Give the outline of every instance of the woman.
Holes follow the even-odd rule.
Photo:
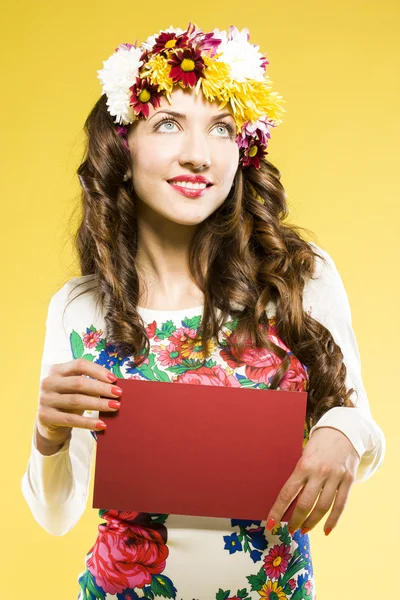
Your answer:
[[[372,417],[361,376],[360,360],[345,288],[331,256],[314,243],[303,240],[297,227],[283,223],[289,213],[279,171],[265,158],[270,129],[280,123],[281,98],[272,92],[265,72],[266,60],[250,42],[247,29],[205,34],[190,22],[187,30],[168,28],[138,47],[122,43],[99,72],[104,92],[87,119],[88,148],[78,173],[82,188],[83,216],[76,238],[82,276],[68,281],[50,300],[42,364],[40,397],[30,458],[21,488],[36,520],[52,535],[63,535],[75,527],[86,506],[96,435],[105,426],[98,419],[99,411],[118,411],[121,389],[113,385],[117,378],[128,378],[309,392],[302,456],[280,493],[265,522],[102,510],[98,535],[86,557],[84,570],[79,577],[79,598],[177,598],[185,600],[217,598],[316,599],[316,594],[308,534],[330,510],[323,528],[328,535],[341,517],[352,483],[369,478],[382,465],[386,438]],[[299,495],[289,523],[280,521],[288,506]],[[71,291],[82,287],[81,293],[72,298]]]

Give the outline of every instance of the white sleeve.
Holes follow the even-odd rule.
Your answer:
[[[361,459],[356,475],[355,482],[366,481],[381,465],[385,455],[386,443],[384,434],[372,416],[367,395],[363,384],[359,351],[352,325],[351,311],[347,294],[341,277],[331,256],[323,249],[311,242],[319,253],[327,259],[327,266],[318,258],[315,274],[318,279],[306,283],[303,296],[303,309],[328,329],[343,353],[343,360],[347,370],[346,385],[348,389],[353,388],[357,391],[350,396],[356,408],[340,406],[330,409],[322,416],[310,431],[310,438],[316,429],[323,427],[333,427],[345,434],[353,445]]]
[[[73,428],[71,437],[56,454],[47,456],[41,454],[37,448],[35,431],[36,421],[35,421],[28,464],[21,481],[22,493],[36,521],[50,534],[60,536],[65,534],[75,526],[84,512],[87,503],[90,474],[95,442],[89,429]],[[69,361],[73,359],[70,348],[68,331],[64,327],[63,312],[67,302],[67,294],[71,282],[67,283],[53,295],[49,303],[43,352],[41,366],[40,381],[47,376],[51,365]]]

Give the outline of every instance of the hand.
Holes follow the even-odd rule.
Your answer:
[[[281,490],[276,501],[269,514],[267,521],[267,528],[271,530],[274,524],[268,523],[268,519],[273,519],[275,524],[279,523],[283,515],[290,504],[301,490],[288,525],[291,534],[302,526],[310,530],[318,523],[329,509],[334,501],[334,505],[326,522],[324,530],[326,535],[335,527],[345,507],[350,489],[354,481],[360,460],[359,455],[350,441],[341,431],[331,427],[322,427],[315,430],[305,446],[295,469]],[[318,497],[318,501],[310,514],[309,514],[314,505]]]
[[[108,406],[109,399],[115,399],[120,396],[112,382],[118,379],[105,367],[82,358],[63,363],[52,365],[47,377],[41,380],[39,402],[36,424],[38,433],[49,443],[61,445],[71,436],[72,427],[84,428],[92,430],[102,430],[97,419],[82,416],[85,411],[116,411],[118,407]]]

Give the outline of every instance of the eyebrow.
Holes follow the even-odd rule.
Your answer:
[[[147,120],[149,121],[158,114],[163,113],[169,114],[183,120],[186,120],[186,116],[185,114],[170,110],[159,110],[161,111],[157,111]],[[226,112],[224,113],[215,115],[209,120],[214,121],[220,119],[227,116],[232,116],[230,117],[234,118],[232,114],[230,112]]]

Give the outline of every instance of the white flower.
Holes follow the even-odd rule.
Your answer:
[[[139,69],[144,62],[139,60],[142,53],[142,49],[133,47],[129,48],[123,44],[120,44],[117,51],[112,54],[107,60],[103,62],[104,68],[97,71],[102,87],[103,93],[107,94],[107,104],[110,114],[116,117],[115,122],[126,125],[133,122],[135,115],[133,109],[129,105],[130,94],[129,87],[135,83],[139,72]]]
[[[248,43],[248,27],[244,28],[241,32],[235,27],[231,26],[228,36],[225,30],[221,31],[217,28],[213,30],[214,35],[222,40],[216,52],[223,53],[217,60],[228,64],[231,68],[230,77],[237,82],[243,82],[247,79],[252,79],[260,81],[264,81],[265,77],[265,71],[261,64],[260,60],[264,56],[258,52],[260,46]]]
[[[146,41],[141,44],[141,45],[142,50],[148,50],[151,52],[156,42],[156,38],[162,33],[164,32],[169,33],[177,33],[175,34],[180,35],[182,34],[184,30],[171,26],[167,29],[164,29],[159,31],[159,33],[148,37]]]

